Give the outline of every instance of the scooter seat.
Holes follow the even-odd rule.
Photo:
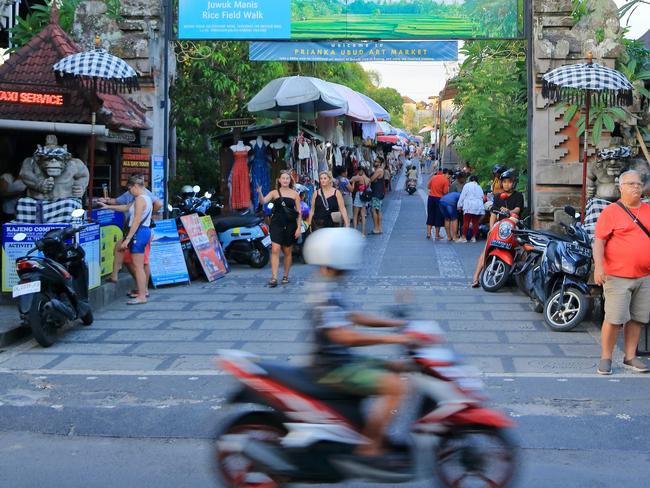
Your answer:
[[[253,227],[259,225],[263,220],[262,218],[255,215],[245,215],[243,216],[233,216],[221,217],[213,219],[213,223],[217,232],[223,232],[238,227]]]
[[[283,363],[269,362],[260,362],[259,366],[265,370],[271,378],[288,387],[302,393],[320,400],[339,400],[360,399],[360,396],[349,394],[318,384],[316,377],[312,370],[305,368],[301,368],[287,365]]]

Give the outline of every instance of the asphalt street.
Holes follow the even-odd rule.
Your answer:
[[[298,364],[306,362],[310,348],[310,327],[303,302],[303,286],[314,270],[301,264],[294,266],[289,286],[266,289],[270,269],[256,270],[234,264],[232,273],[220,281],[152,290],[149,304],[135,308],[119,301],[99,312],[92,327],[75,326],[62,332],[59,343],[45,350],[30,339],[0,350],[0,485],[15,488],[50,486],[65,487],[216,487],[212,471],[210,441],[234,382],[213,365],[217,350],[228,348],[246,350],[267,358]],[[529,488],[609,486],[644,482],[650,475],[650,377],[621,370],[621,351],[617,350],[614,375],[606,378],[595,375],[598,352],[598,327],[587,322],[571,333],[556,333],[546,330],[541,315],[532,311],[525,296],[510,288],[494,295],[467,287],[481,245],[424,240],[425,194],[408,195],[395,191],[385,202],[385,233],[369,237],[364,267],[347,285],[350,301],[360,309],[384,314],[405,290],[416,297],[411,316],[438,320],[456,350],[482,371],[493,405],[510,415],[518,425],[513,433],[521,448],[521,466],[518,486]],[[384,357],[399,356],[399,348],[376,347],[364,352]],[[364,483],[349,483],[345,486],[370,486]]]

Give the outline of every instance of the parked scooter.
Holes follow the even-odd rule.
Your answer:
[[[487,237],[487,242],[485,250],[485,264],[479,278],[479,282],[484,290],[490,292],[494,292],[502,288],[506,283],[512,271],[516,261],[517,249],[519,245],[514,230],[522,227],[517,214],[503,212],[498,209],[492,208],[491,212],[499,216],[504,218],[491,229]]]
[[[271,240],[268,227],[263,222],[263,218],[252,214],[235,215],[217,217],[212,219],[220,241],[227,259],[232,259],[241,264],[248,264],[254,268],[264,268],[270,259]]]
[[[530,296],[532,287],[532,278],[534,269],[538,266],[546,249],[548,243],[553,235],[547,232],[543,231],[528,229],[515,229],[514,232],[519,245],[520,252],[518,254],[514,269],[512,273],[518,288],[528,296]],[[541,309],[536,311],[541,312]]]
[[[592,251],[589,236],[579,222],[580,216],[572,206],[565,206],[565,212],[573,218],[574,222],[569,227],[563,224],[567,231],[567,238],[561,239],[557,238],[550,241],[540,263],[533,272],[533,285],[531,295],[534,304],[538,307],[542,304],[545,323],[551,329],[557,331],[568,331],[579,325],[586,316],[588,303],[587,297],[590,293],[588,280],[591,269]]]
[[[76,224],[65,228],[53,229],[46,233],[25,256],[16,259],[16,268],[20,283],[13,287],[13,297],[18,299],[18,306],[22,322],[31,328],[34,338],[42,347],[49,347],[57,341],[57,330],[69,321],[80,319],[84,325],[92,325],[93,315],[88,299],[89,276],[83,248],[79,245],[79,233],[84,225]],[[79,220],[84,214],[84,210],[78,209],[72,212],[72,218]],[[26,238],[26,234],[17,234],[13,239],[20,242]],[[44,257],[32,256],[35,251],[41,251]],[[68,239],[72,239],[72,243],[67,243]]]
[[[435,322],[419,322],[408,323],[404,331],[422,342],[409,348],[410,378],[412,397],[404,402],[412,407],[413,418],[403,440],[386,442],[389,453],[383,464],[370,462],[354,452],[357,446],[365,442],[362,432],[364,423],[363,396],[342,393],[318,383],[310,370],[284,364],[262,361],[243,351],[221,351],[219,364],[240,382],[242,387],[230,401],[230,409],[219,425],[215,456],[217,473],[224,487],[279,487],[292,482],[311,483],[337,483],[351,479],[362,479],[395,485],[416,480],[430,480],[436,475],[442,487],[485,486],[504,488],[510,485],[517,464],[515,447],[506,431],[515,424],[506,415],[485,406],[482,381],[471,369],[460,363],[451,348],[433,344],[443,342],[442,331]]]

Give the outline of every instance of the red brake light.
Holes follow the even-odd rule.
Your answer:
[[[269,233],[268,227],[264,224],[261,224],[262,232],[263,230],[264,235],[268,235]]]
[[[17,271],[23,271],[31,269],[39,269],[43,267],[38,262],[29,260],[24,260],[26,261],[21,261],[17,263]]]

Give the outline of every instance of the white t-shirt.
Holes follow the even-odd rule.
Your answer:
[[[21,179],[15,179],[13,175],[9,173],[5,173],[0,176],[3,180],[7,182],[8,186],[7,192],[22,192],[26,190],[26,186]],[[3,198],[2,211],[6,214],[15,215],[16,211],[16,204],[19,198],[17,197],[7,199]]]

